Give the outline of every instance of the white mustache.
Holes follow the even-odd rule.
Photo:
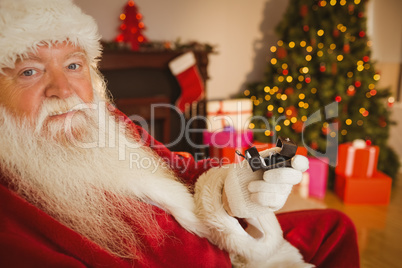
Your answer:
[[[83,101],[75,94],[67,99],[48,99],[44,101],[41,107],[35,122],[35,127],[37,133],[39,131],[43,128],[45,121],[53,116],[60,115],[75,111],[85,111],[92,104],[88,103],[88,104]]]
[[[81,107],[73,107],[73,108],[66,110],[62,110],[53,112],[48,114],[49,117],[59,115],[65,114],[73,111],[78,111],[82,110]]]
[[[62,100],[49,100],[45,101],[42,105],[40,114],[48,116],[60,115],[61,114],[66,113],[77,110],[82,110],[85,106],[86,104],[77,96],[73,96],[69,98]]]

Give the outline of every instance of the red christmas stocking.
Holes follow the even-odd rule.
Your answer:
[[[178,81],[181,88],[181,94],[177,100],[176,105],[181,112],[186,112],[186,107],[189,107],[193,102],[197,101],[203,97],[204,91],[204,84],[199,72],[194,54],[192,52],[188,52],[174,59],[169,63],[169,67],[171,71]]]

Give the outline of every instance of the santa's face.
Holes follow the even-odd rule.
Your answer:
[[[13,69],[9,68],[3,69],[4,75],[0,73],[0,105],[4,106],[14,115],[21,118],[28,118],[32,124],[37,117],[43,102],[50,99],[55,100],[64,100],[74,95],[78,96],[83,102],[87,103],[93,101],[93,91],[90,73],[90,68],[85,54],[83,50],[68,43],[64,42],[50,46],[45,45],[38,48],[36,53],[31,53],[23,60],[18,60]],[[66,116],[73,112],[68,110],[55,111],[49,118],[49,120],[64,120]]]

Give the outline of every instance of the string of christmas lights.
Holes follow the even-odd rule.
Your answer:
[[[266,118],[267,120],[255,119],[249,128],[266,130],[256,132],[256,139],[263,142],[272,142],[273,136],[279,135],[289,137],[297,142],[301,142],[301,133],[303,132],[303,142],[313,149],[325,152],[326,148],[330,146],[328,136],[340,142],[352,141],[356,139],[365,139],[367,144],[376,144],[383,147],[383,154],[387,152],[386,140],[388,136],[390,122],[389,117],[389,108],[395,102],[388,89],[377,89],[376,84],[381,78],[371,59],[371,42],[366,35],[365,0],[333,0],[329,1],[291,0],[285,16],[276,29],[279,39],[276,44],[269,47],[270,58],[267,63],[266,73],[263,81],[252,84],[244,91],[244,95],[254,101],[254,115],[258,118]],[[336,103],[339,111],[338,115],[306,126],[310,117],[331,103]]]

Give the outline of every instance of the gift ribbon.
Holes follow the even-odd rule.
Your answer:
[[[219,108],[216,114],[218,116],[220,116],[224,114],[223,111],[223,103],[221,100],[219,103]],[[221,120],[221,123],[222,127],[225,127],[225,121],[223,117]]]
[[[239,112],[234,111],[230,112],[224,112],[220,110],[216,111],[218,112],[213,112],[207,113],[208,116],[221,115],[231,115],[244,114],[248,114],[252,113],[252,110],[248,110]]]
[[[371,147],[369,150],[369,161],[367,173],[367,177],[372,177],[372,174],[373,176],[375,166],[374,165],[375,159],[375,155],[376,151],[374,147]]]
[[[353,172],[353,168],[355,155],[356,148],[355,148],[351,146],[349,148],[348,146],[347,159],[349,161],[347,161],[345,169],[345,175],[347,176],[351,176],[352,172]]]
[[[215,116],[232,115],[247,114],[251,114],[252,112],[252,110],[248,110],[244,111],[243,110],[239,111],[235,111],[225,112],[223,108],[223,101],[219,101],[219,107],[217,111],[215,112],[207,112],[207,116]],[[221,120],[221,124],[223,128],[224,127],[226,126],[226,121],[223,117]]]
[[[348,149],[347,156],[348,161],[347,161],[345,169],[345,175],[348,176],[352,176],[354,166],[355,154],[356,148],[352,146],[351,145]],[[367,171],[366,176],[371,178],[374,172],[375,156],[376,151],[374,147],[371,147],[369,150],[369,159]]]
[[[219,107],[217,111],[215,112],[207,112],[208,117],[209,116],[218,115],[231,115],[244,114],[248,114],[252,113],[252,110],[248,110],[234,111],[225,112],[223,108],[223,101],[219,101]]]

